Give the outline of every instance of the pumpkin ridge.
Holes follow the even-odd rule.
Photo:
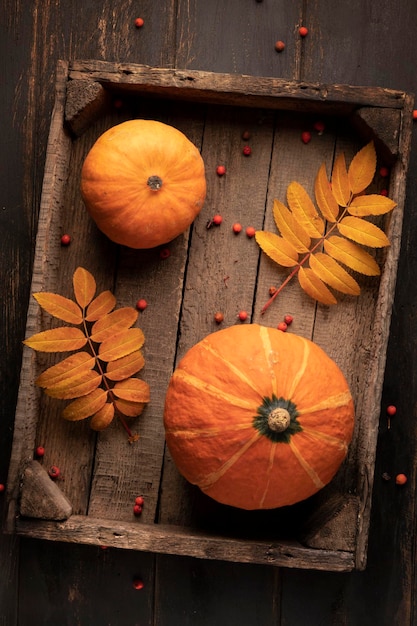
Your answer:
[[[206,491],[216,483],[238,460],[246,453],[249,448],[253,446],[262,435],[257,431],[250,440],[246,442],[243,446],[215,471],[208,475],[203,479],[197,481],[198,486],[204,491]]]
[[[275,371],[274,363],[271,360],[270,355],[274,354],[274,350],[272,348],[271,340],[269,332],[269,328],[263,326],[259,326],[258,328],[261,342],[264,350],[265,358],[267,365],[268,363],[271,386],[273,391],[272,395],[278,395],[278,383]]]
[[[222,433],[248,430],[252,428],[252,424],[247,422],[240,424],[233,423],[230,427],[223,425],[217,428],[203,429],[193,428],[195,429],[188,428],[184,429],[180,428],[172,429],[174,428],[166,428],[166,433],[172,436],[187,439],[202,437],[208,437],[221,435]]]
[[[259,505],[262,509],[268,492],[272,476],[277,448],[273,441],[271,442],[269,458],[268,468],[266,472],[266,483],[264,491],[260,500],[260,504]]]
[[[289,444],[292,451],[294,455],[297,459],[301,466],[309,477],[317,489],[322,489],[325,485],[314,470],[306,461],[295,444],[294,444],[293,440],[290,440]]]
[[[262,394],[251,379],[243,373],[241,369],[231,363],[217,350],[213,348],[213,346],[208,343],[203,341],[202,346],[209,354],[217,359],[235,375],[240,380],[245,383],[255,392],[262,398]]]
[[[250,410],[254,410],[254,403],[252,402],[223,391],[212,385],[189,373],[184,370],[177,370],[174,374],[174,378],[180,378],[184,383],[189,385],[195,389],[204,392],[217,398],[221,398],[233,406]]]
[[[307,368],[309,356],[310,356],[310,347],[308,343],[301,337],[300,337],[303,348],[303,353],[300,366],[297,374],[294,378],[291,389],[290,390],[289,397],[293,397],[294,394],[301,380],[302,379]]]
[[[329,443],[329,444],[347,451],[348,446],[345,440],[329,435],[328,434],[318,430],[309,428],[307,427],[303,427],[303,432],[311,437],[316,439],[325,441]]]
[[[330,396],[323,400],[323,401],[316,404],[299,410],[299,415],[308,414],[310,415],[318,411],[329,409],[333,409],[342,407],[348,404],[351,399],[351,394],[349,390],[333,396]]]

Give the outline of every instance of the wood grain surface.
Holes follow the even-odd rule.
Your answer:
[[[417,21],[414,3],[362,0],[336,4],[327,0],[284,2],[280,0],[238,0],[201,2],[190,0],[144,2],[141,6],[128,0],[97,3],[74,0],[64,3],[34,0],[31,4],[4,0],[0,4],[0,33],[2,138],[0,184],[3,194],[0,216],[3,239],[0,253],[2,363],[1,368],[0,483],[7,479],[24,335],[48,135],[54,100],[55,71],[58,59],[93,59],[124,64],[138,63],[169,68],[274,77],[285,81],[378,87],[396,91],[417,92],[414,43]],[[359,573],[333,573],[225,562],[113,549],[0,535],[0,626],[59,625],[218,625],[268,626],[273,625],[384,625],[414,626],[417,618],[415,564],[416,538],[415,492],[416,470],[416,405],[417,381],[414,375],[417,337],[416,312],[417,231],[416,190],[416,150],[413,140],[400,261],[381,407],[367,570]],[[399,471],[408,474],[408,484],[399,490],[393,479]],[[388,422],[385,411],[388,403],[397,405],[397,415]],[[85,445],[77,444],[74,454],[80,454],[80,466],[87,457]],[[146,585],[140,592],[132,588],[132,579],[140,576]],[[302,40],[296,31],[302,23],[309,27],[309,35]],[[287,42],[283,54],[273,50],[277,38]],[[133,20],[140,15],[145,25],[137,30]],[[131,261],[125,258],[126,276]],[[187,313],[192,324],[192,303]]]

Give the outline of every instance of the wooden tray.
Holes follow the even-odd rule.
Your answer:
[[[57,69],[56,100],[50,130],[31,292],[52,291],[72,298],[72,273],[81,265],[96,277],[98,291],[112,289],[119,306],[133,306],[140,297],[150,303],[137,322],[145,333],[145,367],[141,375],[151,386],[151,402],[131,426],[141,437],[131,445],[117,422],[97,436],[86,422],[69,423],[61,418],[62,404],[43,395],[33,382],[50,361],[26,347],[24,351],[9,477],[7,529],[26,536],[204,558],[337,571],[365,568],[377,432],[386,352],[399,252],[414,99],[403,92],[374,88],[297,83],[270,78],[218,74],[91,61],[60,62]],[[176,362],[191,345],[218,328],[213,317],[217,310],[224,312],[224,326],[239,323],[236,316],[241,308],[249,312],[252,321],[275,327],[287,312],[295,316],[291,331],[314,339],[340,365],[350,383],[356,406],[356,428],[348,457],[333,482],[315,496],[293,507],[269,511],[245,512],[217,504],[181,479],[165,448],[162,418],[166,387]],[[232,223],[273,230],[272,207],[274,197],[284,201],[287,185],[295,179],[312,192],[315,175],[323,160],[329,172],[335,155],[344,151],[347,161],[372,138],[378,151],[378,164],[390,167],[389,195],[399,204],[384,223],[392,245],[380,258],[383,268],[381,278],[359,279],[363,290],[358,298],[341,297],[336,307],[316,306],[293,280],[263,316],[260,312],[271,285],[278,285],[287,274],[262,254],[254,240],[232,232]],[[133,117],[154,118],[178,127],[201,149],[207,172],[208,194],[204,208],[189,231],[169,244],[170,256],[161,260],[159,250],[138,251],[117,247],[98,231],[86,212],[79,191],[80,167],[94,140],[110,126]],[[33,298],[29,306],[26,337],[52,325]],[[50,465],[59,465],[63,477],[50,489],[44,478]],[[142,515],[134,518],[132,505],[137,494],[146,498]],[[244,129],[250,131],[251,157],[242,156]],[[206,228],[215,212],[223,215],[222,227]],[[214,171],[220,162],[228,167],[226,176],[219,178]],[[63,248],[59,242],[63,233],[71,234],[71,245]],[[42,461],[33,459],[37,445],[46,447]],[[313,132],[308,146],[299,139],[305,129]],[[375,191],[388,186],[387,180],[376,176]],[[318,119],[326,124],[322,134],[313,129]]]

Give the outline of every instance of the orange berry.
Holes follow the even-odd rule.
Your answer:
[[[396,476],[395,481],[397,485],[402,485],[406,484],[408,479],[406,475],[402,473],[401,473]]]
[[[139,299],[136,304],[136,308],[140,311],[144,311],[147,308],[148,304],[146,300],[144,299]]]
[[[311,140],[311,134],[309,131],[305,131],[301,133],[301,138],[304,144],[308,144]]]
[[[413,111],[412,116],[415,121],[417,118],[417,109],[416,109],[414,110]]]
[[[218,176],[222,176],[226,173],[226,169],[224,165],[218,165],[216,169],[216,174],[217,172]]]
[[[298,32],[301,37],[306,37],[308,35],[308,31],[307,27],[303,26],[301,27],[300,27]]]
[[[288,328],[288,325],[284,322],[280,322],[277,327],[277,329],[283,332],[286,332]]]
[[[243,322],[247,320],[248,316],[248,314],[245,310],[241,310],[238,315],[239,320]]]
[[[224,316],[222,312],[216,312],[214,316],[214,319],[217,324],[219,324],[224,321]]]
[[[223,219],[221,215],[217,214],[213,217],[212,221],[214,225],[220,225],[222,223],[222,219]]]
[[[144,19],[139,17],[135,19],[135,25],[137,28],[141,28],[144,24]]]
[[[284,321],[287,325],[287,326],[291,324],[293,321],[293,316],[289,314],[288,314],[284,316]]]
[[[285,48],[285,44],[283,41],[279,40],[275,43],[275,50],[278,52],[282,52]]]
[[[389,174],[389,169],[387,167],[383,166],[382,166],[379,171],[380,176],[383,177],[387,177]]]
[[[239,223],[234,223],[232,227],[234,233],[237,234],[241,232],[242,228],[241,224]]]
[[[397,410],[397,408],[393,405],[389,405],[386,410],[387,414],[391,416],[394,416],[396,414]]]
[[[70,244],[71,240],[71,239],[70,235],[66,234],[63,234],[61,237],[61,245],[63,246],[67,246]]]
[[[248,238],[252,238],[254,237],[256,233],[256,229],[254,227],[250,226],[246,228],[246,231],[245,231]]]
[[[142,580],[137,578],[138,579],[134,579],[132,584],[133,584],[134,589],[139,590],[143,589],[144,585],[144,584]]]

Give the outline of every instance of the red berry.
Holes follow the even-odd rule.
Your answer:
[[[271,296],[275,294],[277,290],[278,289],[274,286],[270,286],[269,289],[269,295]]]
[[[242,139],[245,140],[249,140],[251,135],[250,132],[251,131],[246,130],[242,132]]]
[[[278,52],[282,52],[285,48],[285,43],[282,41],[280,40],[275,43],[275,50]]]
[[[305,131],[301,133],[301,138],[304,144],[308,144],[311,140],[311,134],[309,131]]]
[[[219,176],[223,176],[226,172],[226,170],[225,166],[221,165],[220,165],[216,167],[216,172]]]
[[[119,98],[114,100],[113,105],[116,109],[118,109],[122,108],[123,104],[123,103],[122,99]]]
[[[144,502],[144,500],[143,496],[139,496],[135,498],[135,504],[141,506],[143,506]]]
[[[301,37],[306,37],[308,33],[308,31],[307,27],[303,26],[301,27],[300,27],[298,32]]]
[[[106,551],[108,548],[108,546],[104,545],[100,545],[100,549],[104,551]]]
[[[45,452],[45,448],[42,446],[38,446],[35,451],[36,456],[39,457],[39,458],[44,456]]]
[[[321,121],[316,121],[314,124],[314,128],[319,134],[323,133],[323,132],[325,128],[325,124]]]
[[[239,223],[234,223],[232,227],[234,233],[237,234],[241,232],[242,228],[241,224]]]
[[[395,481],[397,485],[405,485],[408,479],[406,475],[402,473],[401,473],[396,476]]]
[[[57,466],[53,465],[54,466],[51,466],[48,472],[49,476],[54,479],[57,479],[60,475],[60,470]]]
[[[245,156],[250,156],[252,152],[252,150],[250,146],[246,145],[247,146],[244,146],[242,151]]]
[[[241,322],[246,321],[248,317],[248,313],[246,311],[242,310],[238,313],[238,317]]]
[[[379,171],[380,176],[383,177],[387,177],[389,174],[389,169],[387,167],[383,166],[382,166]]]
[[[142,17],[141,19],[140,17],[135,19],[135,26],[138,28],[142,27],[144,25],[144,21]]]
[[[144,311],[147,308],[148,304],[146,300],[144,299],[139,299],[136,304],[136,308],[140,311]]]
[[[142,506],[138,505],[140,504],[135,504],[133,508],[134,515],[137,516],[141,515],[142,511]]]
[[[288,314],[284,316],[284,321],[287,325],[288,326],[289,324],[290,326],[293,321],[293,316],[289,314]]]
[[[387,189],[383,189],[380,191],[380,195],[384,196],[388,196],[388,191]]]
[[[222,312],[216,312],[214,316],[214,319],[217,324],[219,324],[223,322],[224,318],[224,316]]]
[[[277,327],[277,329],[283,332],[286,332],[288,327],[286,323],[284,322],[280,322]]]
[[[0,484],[0,493],[5,491],[5,485],[1,483]]]
[[[61,236],[61,245],[63,246],[67,246],[70,244],[71,240],[71,239],[70,235],[66,234],[65,234]]]
[[[170,252],[169,248],[163,248],[160,252],[160,258],[162,259],[166,259],[170,256],[171,252]]]
[[[134,589],[139,590],[143,589],[144,585],[144,584],[142,580],[137,578],[138,579],[134,579],[132,584],[133,584]]]
[[[416,109],[414,110],[413,111],[412,116],[415,121],[417,118],[417,109]]]
[[[245,231],[248,238],[252,238],[254,237],[256,233],[256,229],[254,227],[250,226],[248,226]]]
[[[394,416],[396,414],[397,410],[397,408],[393,405],[389,405],[386,410],[387,414],[391,416]]]
[[[223,220],[222,216],[219,214],[215,214],[212,220],[213,224],[217,226],[221,224]]]

